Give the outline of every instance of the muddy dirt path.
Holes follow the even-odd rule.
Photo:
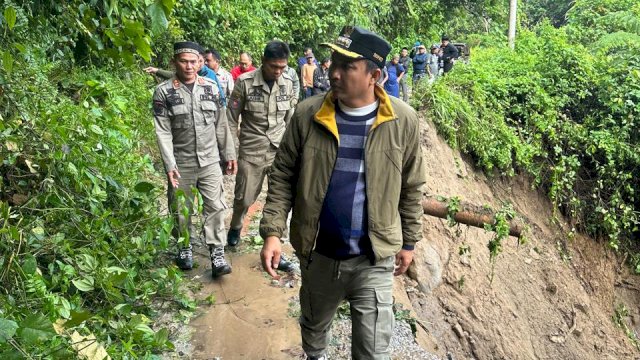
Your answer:
[[[283,351],[299,347],[299,328],[296,319],[288,314],[289,300],[297,294],[297,289],[286,286],[273,285],[261,270],[259,255],[255,253],[234,253],[228,255],[233,267],[233,274],[213,281],[210,274],[210,267],[204,266],[196,270],[203,285],[196,297],[200,299],[206,298],[212,294],[215,296],[215,305],[201,305],[190,325],[195,330],[192,340],[194,348],[193,359],[209,359],[218,357],[224,359],[291,359],[291,356]],[[198,255],[200,264],[206,264],[209,258]]]
[[[272,280],[262,269],[259,256],[260,243],[257,229],[263,201],[262,197],[248,212],[242,234],[242,240],[237,249],[226,251],[228,261],[232,264],[233,273],[215,280],[211,276],[211,266],[206,248],[202,247],[195,251],[196,261],[201,265],[189,274],[202,285],[194,297],[201,300],[209,298],[212,305],[201,301],[195,315],[190,324],[193,334],[191,342],[193,350],[191,359],[299,359],[301,354],[299,328],[296,317],[290,313],[290,303],[296,299],[299,290],[297,275],[281,273],[282,277],[279,281]],[[285,245],[283,250],[288,254],[292,254],[291,246]],[[226,179],[226,189],[231,187],[231,179]],[[228,203],[232,204],[232,199],[227,199]]]

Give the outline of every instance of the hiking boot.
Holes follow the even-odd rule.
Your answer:
[[[180,248],[178,254],[176,258],[176,265],[182,270],[191,270],[193,267],[193,257],[192,248],[191,244],[187,247]]]
[[[215,278],[228,274],[232,272],[231,266],[227,262],[224,256],[224,247],[211,247],[210,250],[210,254],[212,266],[212,276]]]
[[[240,237],[241,229],[231,229],[228,231],[227,238],[227,245],[233,247],[234,247],[238,245],[240,241]]]
[[[292,262],[290,262],[285,256],[283,252],[280,257],[280,260],[277,269],[286,272],[291,272],[294,270],[294,266]]]

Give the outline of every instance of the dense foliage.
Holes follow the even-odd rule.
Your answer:
[[[537,183],[547,190],[556,207],[571,219],[576,229],[607,240],[613,248],[629,251],[634,268],[640,273],[640,259],[637,243],[640,203],[636,193],[640,185],[640,123],[640,42],[634,39],[639,35],[640,7],[636,1],[577,1],[570,12],[567,27],[555,28],[546,23],[529,30],[521,29],[514,52],[503,46],[476,48],[469,66],[460,65],[443,81],[421,91],[420,98],[440,130],[452,144],[473,155],[480,166],[490,173],[511,175],[517,172],[526,172],[534,176]]]
[[[107,9],[53,1],[4,6],[2,14],[0,92],[0,359],[42,358],[71,358],[107,353],[116,358],[143,358],[155,352],[172,348],[167,329],[152,328],[152,316],[160,300],[176,309],[193,307],[192,302],[179,291],[182,275],[162,255],[168,248],[172,222],[159,214],[158,199],[163,197],[158,175],[148,154],[156,146],[149,115],[150,81],[136,69],[97,68],[91,64],[120,64],[134,61],[135,56],[150,57],[150,50],[140,45],[151,39],[144,26],[128,23],[146,12],[122,1],[119,8]]]
[[[458,66],[451,76],[419,95],[443,133],[454,143],[475,156],[485,169],[510,174],[520,170],[530,172],[545,186],[560,209],[575,219],[578,228],[609,237],[613,246],[628,245],[637,223],[638,130],[636,121],[640,94],[638,5],[630,0],[578,1],[570,12],[567,28],[556,29],[547,25],[521,33],[515,53],[498,45],[504,43],[507,1],[364,0],[357,3],[341,0],[296,1],[112,0],[24,1],[0,0],[0,237],[0,358],[77,358],[104,351],[114,358],[152,358],[160,351],[172,349],[169,332],[152,322],[160,302],[174,311],[193,308],[193,302],[180,292],[181,274],[169,261],[171,221],[160,214],[158,204],[164,200],[149,109],[152,84],[139,70],[148,63],[168,67],[172,41],[190,39],[220,50],[228,68],[242,49],[258,55],[265,42],[275,37],[289,42],[295,56],[311,45],[319,56],[327,55],[316,45],[334,38],[339,27],[355,23],[382,32],[397,49],[417,41],[435,42],[443,32],[486,47],[475,51],[470,67]],[[525,25],[550,17],[556,26],[562,25],[567,3],[549,8],[546,0],[529,0],[524,8]],[[598,41],[586,48],[580,41]]]
[[[172,311],[193,308],[193,303],[180,291],[181,273],[170,263],[170,220],[159,214],[159,202],[164,202],[158,162],[150,155],[156,153],[149,109],[152,84],[140,71],[145,62],[167,67],[173,41],[188,39],[219,49],[229,64],[242,49],[258,54],[266,41],[277,37],[290,43],[295,55],[305,47],[331,40],[342,25],[355,23],[382,31],[397,44],[407,45],[418,39],[437,39],[448,16],[438,1],[361,1],[357,7],[348,1],[295,2],[290,0],[263,0],[252,2],[185,0],[120,0],[20,1],[0,1],[0,209],[0,358],[74,358],[108,354],[114,358],[148,358],[172,347],[169,331],[154,324],[153,316],[161,303]]]

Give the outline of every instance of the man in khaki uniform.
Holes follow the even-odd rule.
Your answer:
[[[191,42],[181,42],[174,45],[175,76],[157,86],[153,98],[153,105],[157,140],[169,181],[168,192],[169,205],[177,219],[179,234],[185,234],[191,222],[190,211],[183,211],[177,208],[177,198],[184,194],[187,207],[191,208],[192,187],[197,188],[203,198],[205,243],[209,245],[212,265],[212,273],[214,277],[230,273],[231,269],[224,257],[225,230],[224,225],[224,211],[226,207],[223,197],[221,162],[225,162],[227,175],[235,173],[237,167],[235,149],[230,128],[227,123],[226,110],[222,105],[217,84],[210,79],[198,76],[199,45]],[[187,247],[182,244],[176,262],[181,269],[191,269],[193,264],[191,243]]]
[[[236,125],[241,114],[242,118],[240,126],[238,172],[236,180],[233,214],[228,235],[228,244],[233,247],[239,243],[241,230],[248,208],[253,204],[260,193],[265,176],[275,156],[287,124],[293,113],[293,105],[297,99],[294,93],[294,81],[286,72],[287,62],[290,52],[287,43],[275,40],[266,45],[261,67],[255,71],[241,75],[237,80],[229,102],[229,111],[232,124]]]

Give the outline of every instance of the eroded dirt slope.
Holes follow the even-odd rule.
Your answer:
[[[551,224],[552,206],[543,194],[532,189],[523,177],[509,180],[489,179],[463,159],[439,137],[431,123],[424,122],[423,147],[428,166],[427,194],[449,197],[458,196],[465,201],[481,206],[487,204],[498,210],[503,202],[510,202],[531,226],[527,244],[521,245],[513,238],[503,241],[503,250],[495,264],[493,282],[490,282],[491,267],[487,245],[493,235],[480,229],[460,227],[458,233],[443,220],[424,216],[424,239],[417,248],[416,260],[410,275],[414,281],[407,287],[414,308],[428,328],[432,341],[430,350],[440,355],[460,359],[639,359],[639,353],[612,320],[615,308],[621,301],[637,315],[638,301],[636,283],[618,263],[618,259],[600,243],[579,236],[567,241],[568,226]],[[460,247],[468,245],[469,253],[460,256]]]
[[[631,329],[639,323],[638,294],[640,283],[603,244],[578,236],[571,240],[567,240],[568,225],[551,223],[552,206],[543,193],[533,190],[523,176],[513,179],[487,178],[438,137],[432,125],[425,120],[423,131],[423,148],[428,167],[427,196],[458,197],[477,206],[488,205],[497,210],[503,202],[510,202],[531,227],[526,244],[519,244],[513,237],[503,241],[503,252],[497,258],[492,282],[487,244],[493,235],[480,229],[464,227],[450,228],[444,220],[424,216],[424,239],[417,247],[415,262],[408,275],[397,279],[394,290],[396,302],[401,303],[418,319],[417,348],[408,355],[394,350],[394,359],[432,359],[434,353],[443,359],[640,359],[640,355],[621,329],[617,328],[612,320],[616,307],[624,303],[630,314],[628,320]],[[247,243],[255,234],[264,192],[245,227],[244,250],[229,255],[234,267],[233,275],[217,281],[211,281],[206,256],[198,256],[201,267],[189,273],[203,284],[196,297],[202,300],[212,293],[216,295],[216,306],[201,305],[192,323],[192,352],[185,357],[196,359],[302,359],[296,313],[296,304],[299,285],[296,275],[275,284],[261,271],[256,247],[247,250]],[[348,359],[349,321],[337,319],[330,350],[333,359]],[[413,340],[399,337],[397,350],[417,345]],[[230,205],[234,180],[226,177],[227,198]],[[469,249],[467,255],[459,255],[462,245]]]

